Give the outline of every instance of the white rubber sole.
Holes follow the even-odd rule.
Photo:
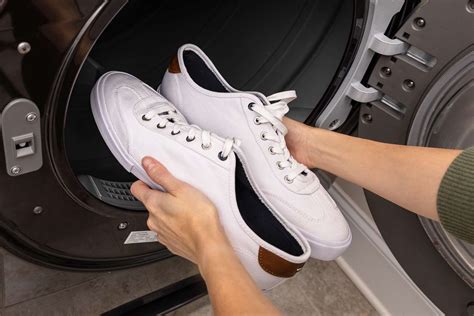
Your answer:
[[[163,191],[162,187],[151,180],[141,165],[141,162],[137,162],[125,149],[120,139],[115,131],[111,120],[109,116],[101,93],[104,87],[104,81],[109,76],[105,75],[100,78],[95,85],[92,91],[90,99],[92,112],[97,126],[106,144],[119,163],[128,171],[154,189],[158,189]]]
[[[308,242],[311,248],[311,257],[317,259],[325,261],[331,261],[335,259],[341,255],[350,245],[352,240],[352,234],[349,234],[349,237],[338,245],[328,245],[321,242],[313,240],[311,235],[299,229],[300,232]]]

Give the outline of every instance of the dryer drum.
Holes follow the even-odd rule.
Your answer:
[[[130,194],[129,187],[135,179],[118,164],[104,143],[95,125],[91,112],[89,98],[92,87],[101,74],[112,69],[133,74],[153,87],[158,86],[171,58],[182,44],[192,42],[205,49],[233,85],[242,89],[256,89],[268,94],[290,88],[298,90],[299,98],[292,105],[292,116],[304,121],[317,106],[333,82],[340,67],[347,69],[359,38],[350,40],[355,23],[355,2],[339,0],[333,1],[195,1],[85,0],[41,1],[16,0],[9,1],[0,18],[13,25],[0,34],[0,39],[20,38],[29,44],[30,50],[20,56],[15,45],[0,51],[0,60],[9,60],[8,66],[1,64],[0,104],[6,104],[19,96],[35,101],[41,115],[41,138],[43,165],[39,170],[14,177],[0,173],[0,185],[4,190],[0,199],[3,219],[0,224],[5,236],[5,247],[19,256],[38,263],[66,269],[85,270],[119,269],[162,259],[172,255],[158,242],[123,244],[132,232],[147,230],[145,208]],[[365,10],[359,7],[359,26]]]
[[[244,90],[257,90],[269,94],[290,87],[298,90],[298,99],[291,104],[291,115],[301,120],[305,120],[321,98],[329,85],[341,61],[351,30],[353,7],[350,1],[336,1],[329,3],[309,1],[277,1],[270,4],[263,2],[224,2],[206,1],[198,3],[162,2],[145,3],[131,0],[124,9],[118,14],[100,37],[85,60],[76,82],[69,101],[64,134],[68,160],[75,174],[86,189],[107,204],[130,210],[143,210],[142,206],[127,191],[133,177],[120,167],[102,140],[93,120],[89,105],[89,94],[97,78],[106,71],[117,70],[133,74],[153,87],[157,87],[173,55],[179,46],[188,42],[195,43],[204,48],[234,85]],[[332,37],[336,32],[341,33],[336,37]]]

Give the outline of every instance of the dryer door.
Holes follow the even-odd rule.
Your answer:
[[[377,35],[373,37],[372,47],[378,54],[364,80],[352,84],[346,94],[352,99],[360,102],[358,121],[358,136],[390,143],[449,148],[465,148],[474,145],[474,35],[474,2],[466,0],[440,1],[426,0],[417,6],[402,25],[391,36]],[[445,313],[459,315],[464,314],[474,299],[474,247],[450,235],[437,223],[418,217],[367,191],[366,196],[375,221],[386,242],[401,265],[422,291]],[[320,118],[320,124],[332,124],[342,110],[324,113]]]
[[[147,215],[142,206],[128,194],[127,179],[119,178],[107,181],[89,177],[76,177],[64,152],[64,115],[71,90],[71,85],[91,45],[126,2],[122,0],[44,1],[15,0],[11,1],[1,1],[0,12],[0,103],[2,140],[0,158],[0,235],[2,246],[19,256],[38,263],[56,267],[81,270],[107,270],[137,265],[165,258],[171,255],[164,247],[154,240],[154,236],[140,232],[147,230],[146,221]],[[107,204],[97,199],[82,186],[81,181],[92,191],[96,191],[112,203]],[[86,129],[82,134],[82,139],[90,136]]]

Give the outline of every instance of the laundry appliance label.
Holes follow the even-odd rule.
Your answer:
[[[158,242],[157,236],[155,232],[151,231],[132,231],[128,236],[125,241],[124,244],[132,244],[143,243],[154,242]]]

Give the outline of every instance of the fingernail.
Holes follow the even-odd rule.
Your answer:
[[[144,157],[142,160],[142,164],[144,167],[144,168],[148,170],[153,167],[154,164],[155,166],[155,162],[154,159],[153,159],[149,157]]]

